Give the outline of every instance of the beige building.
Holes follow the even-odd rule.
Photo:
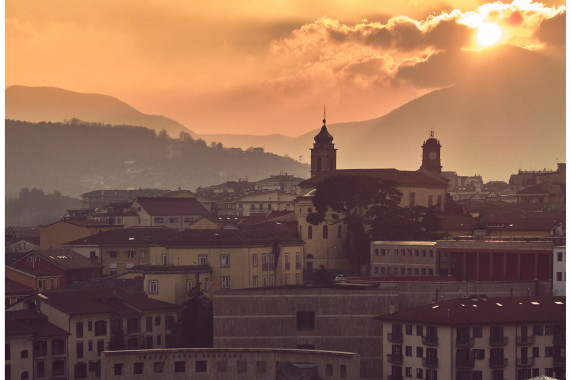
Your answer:
[[[439,275],[438,264],[439,264],[438,255],[436,248],[436,242],[396,241],[372,241],[370,247],[371,247],[370,256],[371,269],[370,276],[398,276],[402,277],[435,276]]]
[[[137,199],[133,202],[132,207],[138,215],[139,221],[138,226],[160,226],[180,230],[186,229],[190,225],[196,220],[203,216],[211,214],[196,198],[190,197],[142,197]]]
[[[124,347],[129,349],[150,348],[164,348],[180,307],[176,305],[151,299],[119,290],[99,289],[51,292],[38,295],[35,300],[37,311],[46,316],[48,321],[68,333],[67,349],[63,356],[66,364],[65,372],[69,378],[80,379],[99,379],[101,375],[101,353],[108,348],[112,341],[122,333]],[[51,378],[50,375],[42,378]]]
[[[294,378],[307,379],[357,379],[359,371],[359,355],[354,353],[310,350],[280,349],[244,349],[217,348],[213,349],[171,349],[103,352],[103,380],[110,380],[132,378],[163,379],[234,380],[248,379],[267,380]]]
[[[481,297],[461,298],[435,303],[380,316],[383,329],[383,379],[394,379],[418,378],[430,380],[445,379],[468,380],[478,379],[501,380],[524,380],[543,375],[561,379],[565,377],[565,297],[523,297],[491,298]]]
[[[231,198],[217,203],[217,214],[222,216],[226,215],[249,216],[269,213],[273,211],[293,211],[293,206],[296,195],[293,193],[287,193],[283,191],[260,191],[246,194],[238,198]]]
[[[59,248],[64,244],[70,241],[94,235],[106,231],[118,228],[118,226],[114,226],[97,221],[91,220],[61,220],[44,226],[40,226],[40,245],[41,249],[54,249]]]

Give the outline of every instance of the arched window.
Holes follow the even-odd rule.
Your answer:
[[[21,358],[28,358],[28,351],[26,350],[22,350],[21,353]]]
[[[308,225],[308,239],[312,239],[312,226],[310,225]]]
[[[328,239],[328,227],[329,226],[325,225],[323,227],[323,239]]]
[[[26,371],[25,371],[21,373],[21,380],[28,380],[29,378],[28,372]]]

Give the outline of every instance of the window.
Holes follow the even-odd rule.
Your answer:
[[[191,294],[192,293],[193,285],[193,281],[194,280],[190,279],[186,281],[186,284],[187,294]]]
[[[257,267],[258,265],[258,254],[253,254],[252,257],[252,265],[253,267]]]
[[[312,226],[310,225],[308,225],[308,239],[312,239]]]
[[[79,360],[79,358],[83,358],[84,354],[84,346],[83,342],[77,342],[76,345],[76,356]]]
[[[183,218],[184,223],[188,224],[192,223],[193,220],[192,217],[184,217],[184,220]],[[240,209],[242,206],[243,205],[240,205]]]
[[[185,372],[185,361],[175,361],[174,365],[175,369],[175,372]]]
[[[126,252],[127,253],[127,257],[130,258],[134,258],[135,254],[135,252],[131,250]]]
[[[119,375],[120,377],[123,373],[123,364],[121,363],[115,363],[114,366],[114,375]]]
[[[416,347],[416,357],[418,357],[422,358],[423,356],[423,348],[421,347]]]
[[[22,372],[21,376],[21,380],[29,380],[29,375],[27,371],[23,371],[25,372]]]
[[[331,364],[326,364],[326,368],[325,373],[326,371],[325,375],[329,377],[333,376],[333,365]]]
[[[91,352],[93,351],[93,343],[90,339],[90,341],[88,341],[88,351]]]
[[[170,218],[169,219],[169,223],[177,223],[179,222],[179,218],[177,217],[172,217]]]
[[[146,324],[146,332],[152,332],[153,328],[152,329],[153,323],[153,318],[150,316],[149,316],[145,318]]]
[[[560,281],[559,282],[563,281],[563,276],[562,272],[557,272],[556,275],[556,281]]]
[[[87,376],[87,367],[86,363],[76,363],[74,367],[74,377],[75,379],[79,379],[86,378]],[[43,366],[43,362],[41,362],[42,366],[42,369],[40,373],[39,363],[38,362],[37,371],[37,377],[44,377],[45,375]]]
[[[285,257],[284,259],[285,265],[285,269],[288,270],[290,269],[290,257],[289,253],[285,253]]]
[[[545,355],[543,356],[548,357],[553,357],[553,347],[545,347]]]
[[[106,327],[106,321],[101,321],[101,320],[95,322],[95,336],[100,336],[105,335],[107,334]]]
[[[109,257],[112,258],[116,258],[117,256],[117,251],[108,251]]]
[[[275,257],[274,253],[270,253],[269,256],[269,264],[271,268],[274,268],[275,266]]]
[[[323,239],[328,239],[328,227],[329,226],[325,225],[323,227]]]
[[[297,326],[297,330],[301,330],[306,331],[311,330],[315,330],[315,313],[310,311],[298,311],[296,314]]]
[[[423,336],[423,325],[417,325],[416,328],[416,335],[419,336]]]
[[[165,363],[163,362],[154,362],[153,369],[154,367],[154,373],[164,373],[164,367]]]
[[[195,371],[198,372],[207,372],[207,361],[196,361],[195,364]]]
[[[418,379],[422,379],[423,377],[423,369],[419,368],[417,368],[416,371],[416,378]]]
[[[168,330],[172,330],[172,328],[174,324],[174,316],[170,315],[165,317],[165,328]]]
[[[301,267],[301,254],[300,252],[296,252],[296,269],[300,269]]]
[[[223,268],[229,268],[230,266],[230,255],[228,254],[221,254],[220,257],[220,267]]]
[[[256,275],[255,274],[252,278],[252,285],[253,287],[257,287],[259,286],[258,283],[258,276]]]
[[[482,327],[478,327],[480,326],[476,327],[473,327],[473,337],[477,338],[475,337],[481,338],[482,336]]]
[[[546,336],[550,336],[553,335],[554,331],[554,326],[552,325],[545,325],[545,334]]]
[[[539,347],[532,347],[532,357],[539,357]]]
[[[83,336],[83,323],[81,322],[76,322],[76,338],[82,338]]]
[[[168,259],[167,254],[163,254],[162,257],[162,265],[164,266],[168,264]]]
[[[412,357],[412,346],[405,346],[405,356],[409,356]]]
[[[102,340],[98,340],[97,343],[97,354],[99,357],[104,350],[104,341]]]
[[[34,355],[39,357],[42,356],[47,356],[47,342],[45,341],[38,341],[34,342]]]
[[[381,249],[381,256],[385,256],[386,254],[386,250],[385,249]]]
[[[536,336],[543,336],[543,330],[544,326],[542,325],[534,325],[533,328],[533,335]]]
[[[405,376],[408,377],[412,377],[412,367],[405,367]]]
[[[142,362],[135,362],[133,366],[133,374],[143,374],[143,367],[144,363]]]
[[[406,324],[405,327],[405,334],[408,335],[412,335],[412,324]]]
[[[562,262],[563,260],[563,252],[557,252],[557,260],[558,262]]]
[[[198,261],[199,265],[208,265],[208,256],[206,255],[199,255],[198,257]]]
[[[205,284],[204,289],[205,291],[209,291],[210,289],[210,278],[208,277],[206,278],[205,279]]]
[[[28,358],[28,351],[26,350],[22,350],[20,356],[20,358],[25,359],[23,358]],[[9,344],[6,345],[8,349],[6,352],[7,357],[6,360],[10,360],[9,345]]]
[[[149,283],[149,293],[156,294],[158,294],[158,280],[150,280]]]
[[[482,380],[482,371],[472,371],[471,380]]]
[[[504,380],[503,374],[503,370],[493,370],[492,373],[492,380]]]
[[[340,377],[342,378],[346,378],[347,376],[347,369],[346,365],[342,365],[344,364],[340,365]]]
[[[220,279],[220,285],[221,289],[229,289],[230,287],[230,277],[228,276],[221,276]]]
[[[164,223],[164,218],[160,217],[155,217],[154,219],[154,223]]]
[[[161,318],[160,316],[156,316],[155,319],[155,326],[160,326],[161,322]]]

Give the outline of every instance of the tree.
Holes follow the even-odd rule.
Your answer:
[[[309,214],[306,220],[313,225],[324,223],[331,225],[340,223],[344,223],[347,227],[347,237],[343,247],[346,254],[353,267],[354,272],[358,272],[360,266],[369,262],[369,238],[366,233],[372,217],[385,212],[396,212],[402,194],[396,189],[395,184],[389,181],[380,180],[364,175],[349,176],[345,174],[328,178],[317,185],[313,201],[316,211]],[[376,209],[378,214],[371,214],[370,209]]]
[[[170,341],[169,346],[174,347],[195,348],[208,347],[213,347],[213,315],[212,300],[205,295],[200,287],[200,283],[191,289],[190,299],[184,304],[180,319],[175,325]]]

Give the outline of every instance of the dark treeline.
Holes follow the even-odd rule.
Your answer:
[[[5,140],[6,152],[6,197],[15,197],[21,188],[40,188],[48,192],[58,191],[63,194],[78,197],[83,193],[96,189],[158,188],[167,189],[183,188],[193,190],[197,187],[210,185],[246,177],[251,181],[261,179],[280,172],[287,172],[304,178],[309,170],[308,166],[288,158],[266,153],[262,149],[254,148],[244,151],[238,148],[226,148],[220,143],[207,144],[203,139],[194,140],[189,134],[181,133],[178,138],[170,138],[164,130],[158,133],[148,128],[128,126],[110,126],[94,123],[86,123],[74,119],[61,123],[35,123],[6,120]]]
[[[57,192],[50,194],[44,194],[43,190],[34,188],[32,189],[24,188],[20,190],[17,198],[10,199],[6,199],[5,226],[34,227],[41,225],[48,224],[58,220],[63,216],[67,210],[80,208],[81,203],[79,199],[64,196]]]

